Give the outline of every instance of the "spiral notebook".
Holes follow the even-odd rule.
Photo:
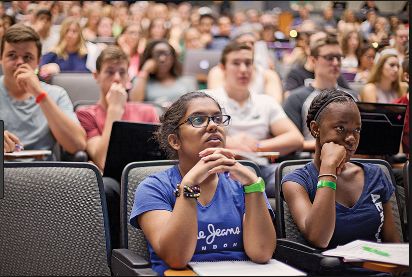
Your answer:
[[[196,274],[200,276],[305,276],[305,273],[277,260],[271,259],[268,263],[264,264],[258,264],[251,261],[227,261],[205,262],[190,262],[189,265]]]

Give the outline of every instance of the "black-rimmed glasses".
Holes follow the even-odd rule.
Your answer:
[[[179,128],[182,125],[188,122],[194,127],[196,128],[200,128],[207,127],[211,119],[217,125],[225,126],[229,125],[231,117],[228,115],[215,115],[211,116],[203,115],[194,115],[189,117],[184,121],[178,125],[175,129]]]
[[[318,55],[316,56],[321,57],[330,62],[334,61],[335,57],[338,61],[339,62],[341,62],[343,58],[343,56],[339,54],[329,54],[327,55]]]

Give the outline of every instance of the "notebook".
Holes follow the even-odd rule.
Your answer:
[[[212,68],[220,62],[221,50],[216,50],[190,49],[186,52],[183,64],[183,74],[186,75],[196,76],[199,75],[207,75],[210,69]]]
[[[359,259],[400,265],[409,266],[409,243],[379,243],[361,240],[356,240],[345,245],[339,246],[337,248],[328,250],[323,252],[322,254],[329,256],[343,257],[348,260],[355,259]]]
[[[393,155],[399,152],[407,105],[397,104],[369,103],[365,102],[356,102],[361,114],[362,126],[359,145],[356,152],[357,154],[376,155]]]
[[[274,259],[271,259],[268,263],[264,264],[258,264],[251,261],[227,261],[205,262],[190,262],[189,265],[195,273],[201,276],[305,276],[305,273],[290,266]]]
[[[165,153],[161,151],[157,142],[154,137],[153,133],[157,130],[160,124],[121,121],[115,121],[113,124],[106,159],[103,175],[105,177],[111,177],[120,182],[123,169],[129,163],[137,161],[162,160],[166,160],[168,159]]]

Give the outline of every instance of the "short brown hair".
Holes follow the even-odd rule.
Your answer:
[[[35,44],[37,48],[38,52],[38,57],[40,60],[41,54],[42,46],[39,35],[37,33],[34,29],[21,23],[13,25],[12,26],[8,28],[3,37],[1,41],[0,56],[1,54],[2,57],[4,48],[5,42],[12,43],[28,42],[33,41]]]
[[[221,56],[220,63],[223,65],[225,65],[227,60],[227,55],[232,52],[243,50],[249,50],[253,52],[253,50],[250,46],[245,43],[239,43],[235,41],[231,42],[223,49]]]
[[[96,72],[100,72],[102,65],[106,62],[110,60],[111,61],[123,61],[127,62],[128,65],[129,61],[128,57],[120,47],[113,45],[109,45],[111,46],[108,46],[101,52],[96,61]]]
[[[311,45],[310,46],[311,56],[317,57],[319,54],[319,49],[324,46],[327,45],[336,45],[340,46],[338,41],[335,35],[327,35],[325,38],[317,40]]]

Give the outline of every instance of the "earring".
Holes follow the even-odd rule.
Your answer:
[[[318,138],[319,134],[318,133],[314,133],[314,137],[317,138]]]

